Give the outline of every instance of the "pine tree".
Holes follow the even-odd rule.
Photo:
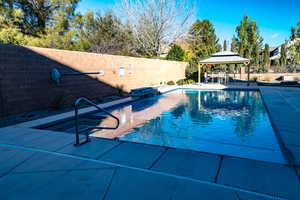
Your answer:
[[[263,53],[263,61],[262,59],[263,72],[268,72],[270,67],[270,49],[268,44],[265,44],[265,47]]]
[[[260,54],[262,47],[263,38],[259,35],[259,29],[255,21],[250,21],[248,17],[249,16],[244,16],[243,20],[239,24],[236,29],[237,37],[234,37],[237,44],[238,53],[243,57],[250,58],[251,58],[252,62],[256,66],[256,70],[259,70],[258,67],[260,59]]]
[[[290,36],[291,40],[297,39],[295,38],[300,38],[300,20],[295,27],[291,28],[291,38]]]
[[[184,51],[179,45],[173,44],[169,52],[168,51],[168,55],[166,57],[167,61],[168,60],[183,61],[184,59],[185,52]]]
[[[187,41],[189,48],[192,53],[191,59],[189,63],[189,66],[186,71],[187,71],[187,76],[191,78],[195,78],[194,77],[190,77],[193,73],[197,71],[197,65],[200,60],[210,56],[212,54],[216,52],[221,50],[222,46],[218,44],[218,40],[212,23],[208,20],[196,20],[192,25],[189,31]]]
[[[234,52],[238,52],[239,48],[238,50],[239,47],[238,44],[238,40],[234,35],[231,42],[231,51]]]
[[[287,63],[287,58],[286,45],[284,44],[281,45],[280,54],[279,63],[281,67],[286,67]]]
[[[212,24],[209,20],[205,20],[201,21],[200,20],[196,20],[196,21],[192,26],[190,29],[188,38],[188,42],[191,49],[197,59],[201,59],[210,56],[211,54],[216,52],[220,50],[220,48],[218,44],[218,40],[216,34],[215,35],[215,30]]]
[[[224,40],[223,47],[223,51],[227,51],[227,42],[228,41]]]

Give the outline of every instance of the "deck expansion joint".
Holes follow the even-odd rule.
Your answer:
[[[122,168],[139,171],[145,173],[156,175],[164,176],[181,180],[189,181],[201,184],[204,184],[230,190],[237,192],[241,192],[258,196],[268,198],[279,200],[287,200],[286,198],[280,197],[276,197],[272,195],[249,190],[241,188],[235,186],[227,185],[216,183],[210,181],[206,181],[193,178],[186,177],[178,175],[162,172],[152,170],[141,168],[131,166],[102,160],[97,160],[89,158],[62,153],[50,151],[45,150],[41,149],[16,145],[6,144],[0,143],[0,146],[10,148],[21,149],[21,150],[37,152],[50,154],[54,156],[59,156],[63,157],[76,159],[84,161],[97,163],[112,166],[118,168]]]
[[[112,175],[108,185],[105,191],[102,199],[105,200],[111,187],[113,181],[116,175],[117,171],[119,167],[115,167]]]
[[[162,153],[161,151],[161,153],[153,162],[147,169],[152,169],[159,160],[165,155],[168,150],[169,149],[171,148],[166,147]]]
[[[220,173],[224,158],[224,156],[220,156],[220,159],[217,172],[215,178],[214,179],[214,183],[217,183],[218,179]]]
[[[105,151],[95,158],[98,160],[100,160],[100,158],[104,156],[108,153],[114,149],[118,147],[125,142],[122,141],[118,141],[119,143],[113,146],[109,149]]]

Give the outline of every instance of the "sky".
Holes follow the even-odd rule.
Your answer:
[[[242,19],[244,15],[248,15],[251,20],[255,20],[258,24],[261,36],[264,38],[264,43],[268,43],[272,47],[278,46],[290,37],[290,28],[296,25],[297,21],[300,21],[300,0],[196,0],[195,18],[202,20],[207,19],[212,22],[216,30],[217,35],[220,40],[220,44],[223,44],[223,40],[231,41],[231,39],[235,33],[235,29]],[[120,0],[81,0],[78,7],[80,12],[85,12],[89,10],[105,12],[105,10],[110,9],[114,10],[116,5]]]

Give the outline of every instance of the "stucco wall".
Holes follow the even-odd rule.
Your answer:
[[[17,113],[39,109],[48,108],[55,97],[62,94],[66,97],[67,103],[72,103],[76,97],[83,96],[94,99],[117,94],[116,87],[121,87],[126,91],[130,91],[130,89],[148,86],[154,86],[171,80],[175,81],[185,78],[185,70],[187,63],[161,60],[98,54],[31,47],[26,47],[10,45],[0,45],[0,116],[5,116],[10,114]],[[50,81],[50,72],[52,68],[57,68],[64,72],[69,72],[73,71],[80,72],[94,72],[103,71],[104,75],[66,76],[62,78],[61,85],[57,86]],[[123,75],[120,67],[124,68]]]

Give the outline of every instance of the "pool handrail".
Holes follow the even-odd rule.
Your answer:
[[[75,144],[73,145],[78,146],[84,144],[90,141],[89,134],[89,130],[94,129],[117,129],[119,126],[120,122],[119,118],[115,116],[109,112],[102,108],[97,105],[90,100],[84,97],[80,97],[76,99],[74,103],[75,119],[75,129],[76,133]],[[80,140],[79,133],[80,135],[79,129],[79,125],[78,121],[79,119],[79,115],[78,108],[79,110],[79,105],[81,102],[85,102],[101,111],[105,113],[116,120],[117,122],[116,126],[112,127],[99,127],[101,126],[89,127],[80,132],[86,131],[86,138],[84,141],[80,142]]]

